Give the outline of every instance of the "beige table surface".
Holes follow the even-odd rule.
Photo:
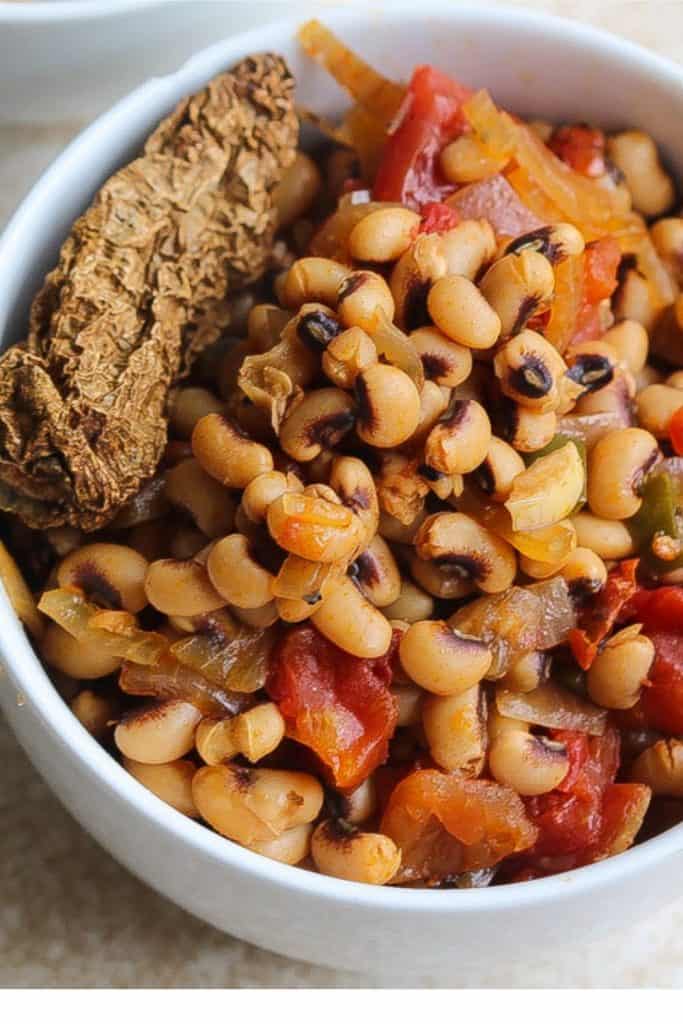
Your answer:
[[[0,987],[254,987],[383,987],[382,977],[362,977],[312,967],[261,951],[203,925],[142,885],[104,853],[63,810],[26,758],[4,723],[0,720]],[[585,944],[519,968],[501,963],[483,963],[476,972],[458,972],[456,951],[451,975],[418,979],[423,987],[683,987],[683,897],[674,892],[671,905],[637,928],[592,944],[587,934]],[[546,1],[526,4],[600,25],[683,63],[683,0],[595,0],[591,2]],[[0,228],[35,178],[79,128],[83,120],[71,116],[51,123],[0,123]]]

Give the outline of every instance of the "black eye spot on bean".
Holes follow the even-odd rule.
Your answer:
[[[474,474],[474,478],[476,483],[485,494],[492,494],[495,489],[495,478],[491,467],[487,460],[478,467]]]
[[[366,382],[361,374],[356,379],[353,390],[358,406],[357,420],[371,430],[375,426],[377,421],[375,411],[373,410]]]
[[[433,468],[426,464],[422,464],[419,468],[418,473],[425,479],[429,481],[434,482],[442,478],[445,474]]]
[[[340,323],[333,317],[321,310],[318,310],[304,315],[299,321],[297,327],[297,334],[300,340],[315,350],[326,347],[342,330]]]
[[[370,552],[366,551],[360,554],[353,565],[353,573],[348,573],[359,583],[370,586],[379,582],[380,575],[376,558]]]
[[[355,425],[355,414],[348,409],[322,418],[312,423],[307,431],[307,438],[310,444],[319,444],[325,447],[333,447],[338,444],[345,434]]]
[[[450,367],[447,359],[443,356],[427,353],[421,354],[421,360],[426,378],[431,380],[443,376],[448,373]]]
[[[552,226],[545,226],[514,239],[506,248],[505,254],[514,254],[526,250],[532,250],[541,253],[553,264],[557,262],[564,256],[563,246],[552,239],[553,230]]]
[[[94,564],[86,562],[78,566],[74,581],[75,585],[84,591],[87,596],[102,605],[115,609],[120,609],[122,605],[120,592],[110,583],[101,571]]]
[[[405,327],[408,333],[432,323],[427,308],[427,299],[432,282],[416,278],[408,284],[404,305],[404,317]]]
[[[614,368],[610,360],[605,355],[587,354],[579,356],[567,373],[569,378],[583,387],[586,392],[598,390],[610,382],[614,375]]]
[[[510,383],[516,392],[529,398],[539,398],[550,393],[554,383],[552,375],[540,359],[532,356],[526,361],[525,365],[511,371],[509,375]]]
[[[448,556],[435,560],[436,567],[446,576],[459,578],[465,580],[477,580],[482,578],[486,575],[487,567],[483,560],[478,559],[470,555],[458,555],[454,556]]]
[[[341,302],[350,296],[360,288],[369,280],[368,274],[362,271],[357,273],[349,275],[344,281],[338,293],[338,301]]]
[[[572,600],[578,605],[582,604],[599,591],[602,587],[602,581],[586,577],[582,577],[573,580],[569,583],[568,588],[569,594]]]
[[[505,398],[499,399],[498,414],[498,418],[500,426],[500,433],[504,440],[511,442],[514,438],[518,429],[519,419],[519,415],[516,403],[509,399]]]
[[[538,295],[531,294],[524,297],[521,303],[510,334],[513,336],[520,332],[529,319],[532,317],[539,307],[541,299]]]

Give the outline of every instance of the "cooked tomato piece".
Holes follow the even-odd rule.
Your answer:
[[[588,670],[596,657],[600,643],[608,636],[626,604],[637,591],[636,574],[639,560],[633,559],[621,562],[609,575],[605,585],[592,601],[582,611],[579,627],[570,631],[568,641],[575,659],[584,670]]]
[[[617,241],[610,235],[587,244],[584,254],[584,302],[591,306],[611,296],[617,287],[618,282],[617,273],[622,254]]]
[[[672,446],[677,455],[683,455],[683,407],[674,413],[669,424],[669,434]]]
[[[588,859],[581,863],[591,863],[623,852],[631,846],[643,823],[652,795],[649,786],[631,783],[616,783],[608,786],[603,796],[602,805],[602,819],[600,831],[595,843],[587,853]]]
[[[275,651],[267,689],[272,699],[276,701],[286,721],[289,736],[313,750],[329,771],[334,785],[341,789],[355,788],[387,757],[388,742],[395,729],[398,715],[397,701],[388,689],[393,675],[391,664],[399,637],[395,634],[395,642],[387,655],[377,659],[360,659],[342,651],[309,625],[301,625],[288,631]]]
[[[555,729],[550,734],[552,739],[561,743],[565,746],[569,760],[569,769],[563,780],[556,788],[561,792],[572,792],[578,780],[585,763],[589,756],[588,734],[573,731]]]
[[[414,70],[396,128],[388,138],[376,178],[373,193],[375,199],[385,201],[397,201],[416,209],[431,201],[439,201],[454,188],[439,175],[438,156],[444,144],[462,132],[465,123],[462,108],[463,102],[471,95],[471,91],[430,65],[421,65]]]
[[[402,865],[396,880],[437,882],[461,872],[494,866],[506,857],[529,848],[535,841],[536,831],[526,814],[521,798],[509,788],[488,780],[467,780],[434,770],[417,770],[404,779],[395,788],[382,818],[380,829],[398,844],[402,852]]]
[[[642,622],[643,631],[653,642],[655,649],[655,658],[649,673],[648,684],[644,687],[640,700],[633,710],[644,727],[653,728],[669,734],[683,732],[683,589],[673,586],[664,586],[651,590],[639,589],[624,608],[620,617],[623,622]]]
[[[605,173],[606,169],[605,160],[605,137],[602,131],[583,124],[577,124],[564,126],[555,130],[548,143],[549,148],[565,163],[579,173],[589,177],[598,177]]]
[[[562,732],[562,739],[573,752],[574,763],[570,765],[571,782],[567,776],[561,786],[549,793],[525,799],[525,803],[529,816],[538,829],[538,838],[534,846],[521,860],[522,864],[540,868],[544,874],[566,869],[590,862],[591,853],[598,845],[603,830],[604,794],[615,778],[619,762],[619,735],[616,729],[609,727],[603,736],[572,740],[572,733]]]
[[[461,220],[459,213],[456,209],[444,203],[438,202],[430,202],[423,205],[420,211],[422,218],[419,228],[419,233],[438,233],[447,231],[457,226]]]

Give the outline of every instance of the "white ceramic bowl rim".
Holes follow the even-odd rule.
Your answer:
[[[146,817],[152,818],[169,834],[220,863],[227,863],[259,879],[332,900],[358,904],[384,912],[435,911],[469,914],[501,908],[521,908],[596,890],[608,879],[638,875],[646,868],[683,851],[683,825],[677,826],[615,858],[544,879],[478,890],[439,891],[371,886],[339,880],[281,864],[244,849],[169,808],[134,780],[83,728],[56,691],[32,649],[4,593],[0,587],[0,652],[20,703],[28,700],[67,753],[80,759],[84,786],[91,776]],[[479,21],[483,33],[490,21],[514,31],[529,29],[560,40],[568,38],[599,55],[608,53],[624,62],[633,62],[677,91],[683,90],[683,71],[673,63],[606,33],[563,19],[520,9],[455,7],[449,4],[429,2],[401,12],[402,19],[420,22],[431,14],[448,15],[456,26],[460,17]],[[53,179],[95,141],[113,112],[121,113],[146,90],[165,86],[179,75],[201,82],[203,69],[229,47],[231,60],[270,45],[270,36],[294,35],[301,18],[283,20],[231,38],[197,53],[175,74],[146,83],[89,126],[65,150],[29,193],[0,238],[0,269],[19,242],[34,201],[49,190]],[[365,11],[325,11],[326,23],[343,31],[344,24],[366,18]],[[0,295],[0,331],[5,327],[9,303]]]

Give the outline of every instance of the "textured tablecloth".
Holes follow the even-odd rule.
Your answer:
[[[386,981],[320,969],[272,955],[221,934],[186,914],[141,884],[117,864],[66,814],[28,762],[4,723],[0,719],[0,987],[325,987],[381,987]],[[592,943],[587,933],[585,944],[558,955],[550,949],[544,960],[513,968],[503,963],[485,963],[465,976],[455,966],[448,977],[418,979],[424,987],[678,987],[683,985],[683,898],[673,892],[671,905],[635,929]],[[683,62],[683,3],[679,0],[565,2],[548,0],[527,5],[597,24]],[[0,228],[31,183],[82,124],[70,104],[69,119],[45,123],[0,123]]]

